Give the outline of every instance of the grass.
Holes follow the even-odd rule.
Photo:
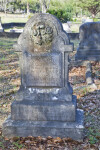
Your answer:
[[[12,17],[13,18],[7,17],[3,17],[2,19],[2,23],[9,23],[13,22],[18,23],[25,23],[29,20],[28,19],[23,17],[24,18],[20,17],[16,18],[15,16],[14,18]]]
[[[15,41],[18,39],[15,39],[11,38],[13,39],[7,38],[0,38],[0,50],[2,53],[2,49],[6,49],[8,51],[9,50],[8,47],[11,49],[12,49],[13,44],[17,42]]]
[[[90,144],[94,144],[98,142],[98,137],[100,137],[100,133],[98,129],[94,127],[90,127],[88,131],[88,134],[87,134]]]
[[[79,33],[79,28],[81,24],[82,23],[78,24],[73,24],[71,27],[72,34],[73,33]]]
[[[9,23],[13,22],[18,23],[26,23],[28,19],[27,15],[19,14],[9,14],[5,15],[4,13],[0,13],[2,23]]]

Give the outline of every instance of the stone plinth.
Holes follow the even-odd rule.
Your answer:
[[[24,29],[24,32],[19,36],[18,43],[15,47],[16,51],[19,52],[20,59],[21,75],[21,86],[16,96],[16,100],[12,103],[11,108],[11,116],[7,119],[3,125],[3,132],[4,136],[10,137],[19,136],[23,137],[32,136],[41,136],[45,137],[50,136],[55,137],[59,136],[60,137],[70,137],[76,140],[83,140],[83,128],[84,130],[83,121],[83,111],[77,109],[76,96],[73,96],[73,91],[68,80],[68,76],[69,69],[68,71],[69,60],[68,58],[69,52],[73,51],[73,45],[68,38],[67,33],[63,31],[62,25],[59,20],[55,17],[49,14],[35,14],[27,23]]]
[[[10,138],[15,137],[22,137],[32,136],[36,137],[39,136],[46,137],[50,136],[55,137],[60,137],[62,138],[67,137],[65,138],[69,137],[75,140],[81,141],[82,140],[84,135],[83,134],[83,128],[84,130],[83,123],[83,111],[81,110],[77,110],[76,115],[76,120],[75,122],[59,121],[31,121],[25,120],[27,121],[21,120],[12,120],[10,116],[8,118],[5,122],[4,125],[3,134],[4,132],[5,136]]]

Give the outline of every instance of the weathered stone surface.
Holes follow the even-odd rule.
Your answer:
[[[17,99],[24,100],[28,97],[28,99],[37,100],[41,99],[48,100],[53,100],[54,95],[56,96],[58,100],[60,99],[68,101],[72,101],[72,89],[69,83],[68,82],[68,66],[69,62],[68,57],[68,53],[72,51],[73,49],[73,45],[70,41],[67,35],[68,34],[63,31],[62,24],[55,17],[49,14],[37,14],[29,20],[26,25],[24,29],[24,31],[20,36],[18,40],[18,44],[16,47],[16,51],[22,52],[22,54],[20,58],[21,70],[21,87],[19,93],[21,93],[23,99],[19,98]],[[31,94],[28,92],[31,87]],[[58,93],[55,92],[58,90]],[[62,94],[62,98],[60,98],[61,96]],[[54,89],[56,88],[57,90]],[[40,91],[42,90],[43,92]],[[32,93],[33,90],[33,95]]]
[[[71,44],[66,32],[63,31],[62,25],[59,20],[55,17],[49,14],[36,14],[28,21],[24,29],[24,32],[19,36],[18,43],[15,47],[17,52],[19,52],[20,59],[21,75],[21,85],[19,90],[16,96],[16,99],[11,106],[11,117],[4,124],[3,128],[3,132],[4,136],[12,137],[15,136],[49,136],[49,135],[54,137],[58,136],[63,137],[70,137],[74,139],[81,140],[83,137],[83,114],[80,121],[80,113],[76,114],[77,110],[76,103],[76,98],[73,94],[73,91],[68,80],[69,72],[68,66],[69,62],[68,53],[73,50],[73,44]]]
[[[68,89],[66,88],[49,88],[51,87],[44,88],[40,88],[42,87],[36,88],[31,87],[24,89],[25,90],[21,89],[20,89],[16,95],[16,100],[19,101],[25,100],[40,101],[45,101],[43,100],[48,101],[52,101],[50,100],[55,101],[67,101],[65,102],[70,101],[72,101],[72,95],[69,93],[72,93],[72,88]]]
[[[100,22],[89,22],[91,23],[86,23],[81,26],[80,29],[80,41],[78,49],[77,48],[76,60],[100,60],[100,40],[99,42],[100,36]]]
[[[19,121],[21,120],[16,121],[11,119],[11,117],[8,118],[5,122],[3,126],[3,131],[5,134],[5,136],[10,138],[13,137],[18,136],[23,137],[32,136],[36,137],[39,136],[46,137],[50,136],[55,137],[61,137],[61,138],[65,137],[69,137],[75,140],[81,141],[82,140],[84,136],[84,131],[83,133],[84,128],[83,123],[83,111],[81,110],[77,110],[76,117],[76,121],[74,122],[52,121]]]
[[[66,103],[65,101],[46,101],[48,102],[42,101],[34,101],[36,102],[30,101],[25,101],[17,102],[19,101],[14,101],[11,107],[11,116],[12,120],[21,120],[38,121],[75,121],[76,117],[76,98],[77,97],[73,96],[73,102]]]
[[[34,86],[38,87],[42,86],[46,87],[50,86],[48,87],[60,87],[64,86],[62,85],[63,83],[62,72],[61,55],[61,53],[50,53],[44,54],[45,53],[38,55],[33,55],[33,56],[26,54],[23,56],[24,61],[25,62],[23,63],[28,65],[24,65],[24,70],[25,76],[23,77],[23,81],[25,85],[25,86],[32,87],[36,87]]]

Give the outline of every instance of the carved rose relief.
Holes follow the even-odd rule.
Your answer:
[[[43,51],[43,47],[45,52],[46,51],[50,48],[50,47],[52,43],[53,37],[53,30],[50,26],[43,23],[37,23],[39,24],[35,24],[32,28],[31,36],[32,40],[33,42],[34,40],[34,49],[35,47],[34,51]]]

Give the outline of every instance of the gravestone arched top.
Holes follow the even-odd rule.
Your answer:
[[[76,56],[76,60],[89,60],[96,61],[100,60],[100,22],[90,22],[86,23],[80,26],[80,41],[79,46],[77,50]]]
[[[65,46],[66,45],[70,45],[70,41],[67,34],[63,29],[61,22],[54,16],[50,14],[35,14],[26,24],[24,31],[20,36],[18,40],[17,51],[27,51],[33,53],[47,52],[58,51],[62,51],[66,49]]]
[[[94,47],[98,46],[97,45],[95,45],[99,43],[100,31],[100,22],[89,22],[87,23],[86,23],[80,26],[80,46],[83,46],[84,45],[88,47],[91,46],[91,48]]]

